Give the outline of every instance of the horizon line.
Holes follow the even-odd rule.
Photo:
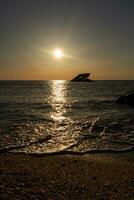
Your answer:
[[[0,79],[0,81],[59,81],[57,80],[64,81],[70,81],[72,80],[62,79]],[[92,80],[99,81],[134,81],[134,79],[94,79]]]

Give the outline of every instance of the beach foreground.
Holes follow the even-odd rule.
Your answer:
[[[129,157],[129,154],[125,153],[113,155],[114,154],[94,154],[78,156],[72,155],[42,156],[37,156],[21,154],[6,153],[0,155],[0,199],[2,200],[6,199],[10,200],[33,199],[75,199],[90,199],[107,200],[114,199],[129,200],[134,199],[134,160]]]

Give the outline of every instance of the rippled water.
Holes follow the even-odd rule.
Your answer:
[[[134,89],[134,81],[102,81],[79,83],[64,81],[0,81],[0,152],[13,151],[31,153],[59,153],[63,152],[72,153],[83,153],[95,151],[124,151],[134,148],[134,107],[130,106],[116,104],[114,101],[118,96]]]

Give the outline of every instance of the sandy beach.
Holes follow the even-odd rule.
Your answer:
[[[0,199],[4,200],[39,199],[58,199],[56,200],[65,199],[87,199],[107,200],[114,199],[129,200],[134,199],[134,160],[132,157],[131,153],[114,154],[92,154],[79,156],[71,155],[42,156],[39,156],[20,154],[6,153],[0,155]]]

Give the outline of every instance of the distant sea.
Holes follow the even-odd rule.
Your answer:
[[[115,101],[119,96],[128,92],[134,90],[134,81],[107,81],[85,82],[53,81],[0,81],[0,152],[21,152],[37,154],[44,154],[48,153],[53,154],[68,153],[72,154],[83,153],[111,151],[114,152],[126,151],[134,149],[134,107],[132,106],[115,104]]]

